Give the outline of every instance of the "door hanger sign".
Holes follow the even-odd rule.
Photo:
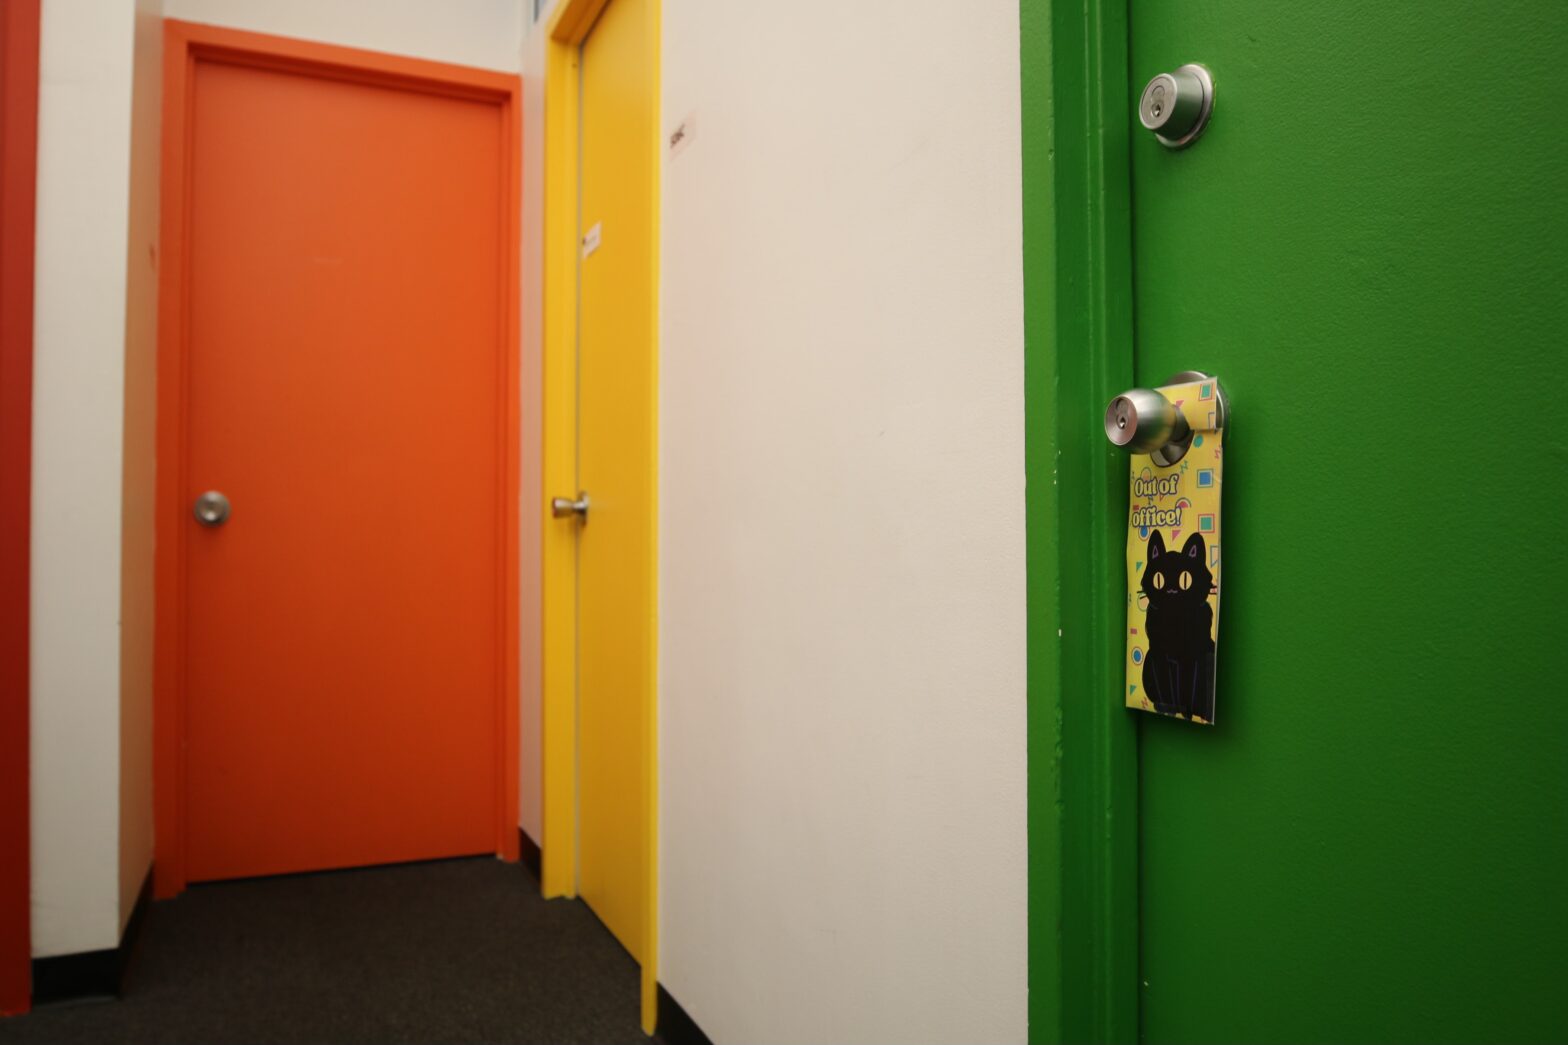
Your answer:
[[[1216,647],[1220,604],[1222,539],[1221,502],[1226,404],[1217,378],[1188,371],[1157,390],[1136,389],[1113,401],[1107,415],[1107,432],[1113,442],[1131,449],[1127,557],[1125,703],[1129,707],[1210,726],[1215,720]]]

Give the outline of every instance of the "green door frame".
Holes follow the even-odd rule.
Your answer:
[[[1124,610],[1121,546],[1126,499],[1125,464],[1101,437],[1103,404],[1132,383],[1133,350],[1127,0],[1020,0],[1024,265],[1028,591],[1029,927],[1029,1034],[1032,1042],[1129,1042],[1138,1038],[1137,729],[1121,701]]]

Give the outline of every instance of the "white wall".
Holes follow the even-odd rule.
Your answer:
[[[164,0],[164,13],[167,17],[504,71],[519,70],[526,0]]]
[[[520,825],[535,843],[542,842],[542,683],[541,666],[542,619],[541,560],[543,506],[542,473],[543,199],[545,17],[528,30],[522,52],[523,179],[521,205],[522,278],[520,348],[521,393],[520,560],[520,694],[519,705]]]
[[[1026,1033],[1025,621],[1023,375],[1017,3],[875,0],[838,5],[827,24],[792,5],[735,4],[732,0],[663,0],[664,131],[695,113],[696,135],[664,168],[661,440],[661,980],[715,1042],[1021,1041]]]
[[[120,643],[121,509],[127,220],[134,26],[134,4],[83,0],[42,0],[36,230],[32,543],[32,656],[31,765],[33,944],[35,955],[46,956],[116,946],[119,935]]]
[[[128,200],[122,506],[120,790],[119,894],[121,930],[129,919],[153,861],[153,690],[155,479],[157,382],[157,267],[161,125],[162,38],[161,0],[135,0],[135,14]]]

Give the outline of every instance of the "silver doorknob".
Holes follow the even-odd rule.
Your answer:
[[[1173,444],[1181,444],[1190,437],[1190,427],[1179,409],[1158,391],[1135,387],[1115,397],[1108,406],[1105,418],[1106,436],[1112,444],[1135,453],[1156,454]]]
[[[1181,410],[1156,389],[1133,388],[1113,398],[1107,407],[1104,423],[1106,436],[1113,445],[1130,452],[1148,454],[1157,465],[1168,466],[1176,463],[1186,454],[1195,434]],[[1196,370],[1177,373],[1167,380],[1166,387],[1197,382],[1212,382],[1214,428],[1224,429],[1228,420],[1228,401],[1219,380],[1211,374]]]
[[[562,497],[556,497],[552,499],[551,504],[552,515],[557,518],[571,517],[575,516],[586,524],[590,503],[588,495],[584,492],[580,492],[576,500]]]
[[[221,491],[209,490],[196,498],[193,507],[193,513],[197,521],[203,526],[214,527],[222,525],[228,518],[232,509],[229,500]]]
[[[1157,74],[1144,88],[1138,107],[1139,121],[1164,145],[1171,148],[1182,148],[1192,143],[1204,130],[1212,113],[1214,94],[1213,81],[1207,69],[1200,64],[1186,64],[1171,72]]]

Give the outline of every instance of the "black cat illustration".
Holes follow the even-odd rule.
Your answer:
[[[1143,686],[1158,713],[1213,721],[1215,644],[1211,636],[1213,613],[1207,599],[1213,588],[1213,576],[1207,564],[1207,551],[1202,534],[1192,533],[1179,553],[1168,552],[1158,528],[1148,537],[1147,562],[1140,587],[1149,599],[1145,626],[1149,645],[1143,664]]]

